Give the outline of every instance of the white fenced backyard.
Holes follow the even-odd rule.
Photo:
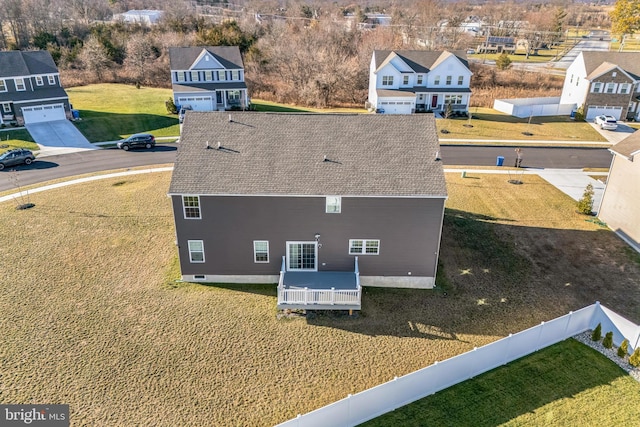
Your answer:
[[[388,412],[525,356],[539,350],[596,327],[599,322],[603,332],[612,331],[614,344],[619,345],[625,339],[629,340],[630,353],[640,344],[640,327],[597,302],[592,305],[520,332],[508,336],[495,342],[440,362],[364,391],[347,397],[341,400],[280,424],[276,427],[354,426],[377,417]]]
[[[520,118],[547,116],[559,116],[563,115],[568,116],[575,110],[576,104],[560,104],[560,97],[545,97],[543,98],[525,98],[503,99],[495,99],[493,107],[495,110]]]

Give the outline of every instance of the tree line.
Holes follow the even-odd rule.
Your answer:
[[[459,23],[475,17],[509,35],[518,35],[519,23],[527,20],[539,34],[561,34],[566,29],[610,25],[608,11],[601,7],[558,0],[537,3],[516,1],[456,2],[440,0],[355,1],[341,5],[336,2],[292,0],[286,2],[261,0],[0,0],[0,49],[47,49],[60,69],[65,87],[101,82],[116,82],[163,87],[170,87],[168,48],[173,46],[238,45],[244,58],[246,81],[252,96],[278,101],[310,106],[347,105],[363,105],[367,95],[370,59],[373,49],[465,49],[478,45],[478,38],[459,30]],[[165,13],[157,25],[128,24],[112,19],[114,14],[132,9],[159,9]],[[363,25],[374,12],[391,16],[391,26],[374,22]],[[490,71],[477,71],[479,75],[490,75]],[[486,80],[478,78],[481,85],[486,85]]]

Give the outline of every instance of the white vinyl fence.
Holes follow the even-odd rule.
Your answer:
[[[547,116],[553,116],[564,115],[569,116],[576,107],[576,103],[568,104],[560,104],[560,97],[548,97],[544,98],[528,98],[498,99],[494,100],[493,108],[498,111],[520,118]]]
[[[583,332],[594,328],[601,322],[603,334],[611,330],[614,334],[614,344],[619,345],[624,338],[628,339],[633,351],[640,343],[640,327],[596,302],[592,305],[523,331],[489,344],[427,367],[343,399],[316,410],[280,424],[276,427],[354,426],[483,373]]]

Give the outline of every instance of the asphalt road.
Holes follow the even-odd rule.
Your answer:
[[[115,149],[94,150],[40,158],[29,166],[24,165],[16,168],[17,173],[12,173],[10,169],[0,170],[0,191],[15,189],[17,185],[24,186],[61,178],[69,177],[94,172],[134,167],[174,163],[178,145],[169,144],[167,145],[158,145],[152,150],[134,150],[127,152]],[[607,149],[597,148],[567,148],[523,147],[523,167],[531,168],[562,168],[577,169],[586,167],[595,168],[606,168],[610,166],[612,156]],[[462,165],[480,167],[495,166],[497,157],[504,156],[504,166],[511,166],[515,159],[515,146],[441,146],[440,155],[444,166]]]

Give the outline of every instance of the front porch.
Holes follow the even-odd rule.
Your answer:
[[[277,309],[344,310],[361,310],[361,290],[357,257],[355,259],[355,267],[353,272],[322,271],[286,271],[286,261],[284,256],[278,286],[278,294]]]

